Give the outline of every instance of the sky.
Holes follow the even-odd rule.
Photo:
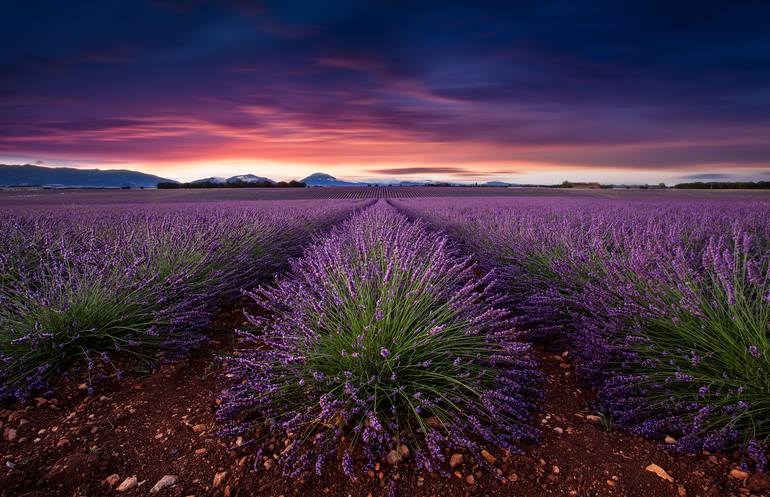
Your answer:
[[[28,1],[5,4],[0,39],[0,163],[132,169],[180,180],[249,173],[280,179],[296,179],[319,170],[346,179],[380,178],[557,183],[565,180],[613,183],[671,183],[696,180],[770,180],[770,2],[737,1],[593,2],[575,0],[523,2],[386,1],[108,0],[94,2]]]

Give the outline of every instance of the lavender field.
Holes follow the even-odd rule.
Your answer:
[[[79,361],[92,371],[96,362],[112,365],[111,356],[125,353],[150,363],[159,355],[186,353],[206,341],[201,331],[209,324],[216,309],[229,298],[271,276],[316,231],[325,229],[361,205],[342,203],[324,206],[300,202],[257,207],[237,204],[162,207],[147,206],[104,209],[85,206],[0,214],[1,239],[0,266],[0,327],[2,335],[0,343],[0,398],[26,399],[30,394],[48,390],[48,377],[60,375]],[[120,378],[122,372],[114,367],[114,374]]]
[[[458,482],[446,491],[460,495],[467,486],[492,494],[556,484],[561,469],[513,472],[517,459],[541,450],[557,459],[551,438],[579,434],[561,415],[553,428],[553,356],[580,399],[582,419],[641,444],[679,468],[702,464],[686,454],[724,458],[723,480],[715,478],[700,495],[718,495],[751,485],[754,493],[765,491],[770,423],[770,199],[760,193],[609,192],[497,189],[447,196],[438,188],[368,189],[319,189],[315,199],[295,200],[255,197],[253,192],[233,192],[231,198],[193,198],[197,195],[230,195],[224,192],[115,192],[44,192],[38,198],[7,191],[0,198],[0,392],[4,407],[4,455],[11,475],[33,460],[55,467],[63,445],[49,450],[22,449],[23,420],[44,406],[76,398],[83,405],[139,387],[137,373],[156,375],[208,353],[206,373],[188,369],[187,378],[201,378],[200,392],[215,402],[202,429],[226,456],[211,461],[216,473],[242,476],[274,471],[291,480],[299,478],[320,495],[325,481],[366,496],[368,480],[381,492],[397,493],[413,477],[427,493],[443,488],[435,482]],[[694,480],[661,477],[650,461],[639,461],[653,482],[629,480],[628,495],[674,495],[709,480],[703,472]],[[108,494],[138,471],[129,460],[110,486],[80,480],[56,487],[25,474],[17,496],[73,487]],[[558,492],[571,495],[615,495],[616,486],[586,472],[563,473]],[[198,412],[198,404],[154,396],[145,410]],[[202,494],[220,487],[215,484],[188,484]],[[96,442],[85,435],[78,438],[85,448]],[[270,487],[254,493],[269,494],[283,487]],[[221,325],[223,311],[235,316]]]
[[[754,461],[764,468],[770,429],[770,221],[770,204],[763,202],[665,200],[630,203],[564,199],[453,201],[413,201],[394,204],[410,216],[425,219],[435,228],[448,231],[469,253],[473,253],[491,270],[496,270],[521,330],[534,342],[562,342],[578,357],[578,375],[600,392],[596,408],[623,428],[641,436],[670,440],[670,448],[687,452],[743,447]]]

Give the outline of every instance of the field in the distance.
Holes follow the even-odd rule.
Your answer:
[[[524,196],[609,198],[626,199],[670,199],[757,200],[770,199],[770,191],[748,191],[744,190],[722,191],[698,190],[592,189],[516,188],[481,187],[337,187],[327,188],[317,187],[313,188],[282,188],[158,190],[151,189],[139,190],[96,189],[82,190],[77,189],[55,190],[30,189],[0,190],[0,207],[81,204],[214,202],[231,201],[322,199],[350,199],[452,197],[515,197]]]

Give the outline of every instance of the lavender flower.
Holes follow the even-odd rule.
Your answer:
[[[363,205],[346,201],[334,205],[311,202],[288,203],[257,207],[247,204],[120,207],[82,206],[54,210],[6,211],[0,213],[0,356],[0,400],[15,397],[22,400],[37,390],[44,390],[47,379],[77,366],[92,377],[103,376],[93,358],[100,358],[106,372],[116,372],[106,352],[141,358],[146,364],[183,354],[207,340],[204,333],[223,299],[238,296],[241,288],[256,278],[267,279],[297,253],[297,248],[312,238],[311,226],[324,229]]]
[[[520,342],[507,313],[494,305],[498,301],[493,274],[479,274],[472,261],[449,248],[445,237],[405,218],[383,202],[360,212],[309,247],[302,258],[293,261],[291,273],[279,279],[275,285],[249,293],[258,305],[271,313],[271,320],[252,320],[255,330],[244,336],[255,345],[239,352],[229,369],[236,381],[224,394],[218,417],[226,424],[225,433],[244,435],[259,432],[267,440],[287,438],[288,433],[303,433],[308,441],[278,461],[287,473],[301,472],[305,461],[316,461],[316,472],[333,460],[319,457],[343,447],[342,470],[348,477],[355,477],[352,454],[361,454],[367,466],[382,462],[391,451],[402,451],[396,441],[406,444],[420,466],[432,470],[446,466],[443,450],[455,450],[481,443],[515,452],[522,440],[534,439],[538,433],[529,421],[529,413],[540,396],[541,374],[536,371],[527,346]],[[360,357],[339,353],[356,349]],[[300,390],[296,378],[305,378],[305,386]]]
[[[581,379],[597,388],[599,407],[613,417],[618,426],[638,434],[659,439],[664,434],[679,434],[676,450],[695,451],[746,447],[750,440],[770,440],[770,423],[766,422],[770,401],[766,387],[770,369],[766,354],[770,294],[770,202],[729,199],[694,200],[651,198],[637,202],[581,198],[524,198],[400,199],[392,202],[408,216],[425,220],[432,228],[447,230],[467,252],[476,254],[484,268],[496,270],[502,287],[506,289],[503,302],[516,313],[517,323],[531,340],[564,343],[578,360]],[[755,361],[745,364],[746,351]]]

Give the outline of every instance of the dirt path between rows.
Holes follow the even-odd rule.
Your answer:
[[[218,437],[215,416],[218,394],[227,380],[216,358],[235,347],[230,330],[241,323],[240,311],[234,310],[218,317],[212,344],[189,357],[145,376],[135,375],[119,384],[104,384],[92,397],[79,388],[77,380],[64,380],[52,401],[34,401],[0,410],[0,429],[5,437],[0,442],[0,497],[23,497],[147,495],[160,480],[174,483],[152,495],[167,496],[352,496],[385,495],[390,490],[409,497],[490,495],[521,496],[693,496],[768,495],[768,481],[762,474],[747,475],[748,481],[729,476],[736,463],[723,455],[688,456],[668,453],[656,443],[611,430],[594,417],[589,404],[591,396],[576,385],[569,360],[541,349],[537,350],[548,379],[543,412],[536,416],[543,429],[543,443],[524,448],[527,454],[507,457],[495,452],[499,480],[481,471],[467,455],[449,479],[415,470],[408,460],[393,468],[385,462],[379,470],[363,474],[353,483],[334,470],[321,479],[313,475],[300,480],[285,480],[274,466],[266,470],[264,461],[255,462],[251,451],[229,450],[231,443]],[[652,463],[660,467],[671,481],[645,469]],[[121,484],[131,487],[135,475],[135,486],[123,492],[116,491]],[[388,481],[396,482],[391,490]]]

